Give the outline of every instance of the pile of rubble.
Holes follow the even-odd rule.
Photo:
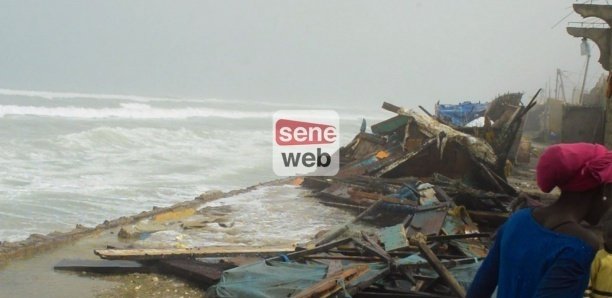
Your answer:
[[[371,134],[363,131],[338,152],[341,163],[340,171],[333,177],[312,177],[298,178],[293,181],[310,190],[323,204],[357,211],[357,215],[349,221],[315,236],[313,240],[296,246],[222,246],[162,249],[150,248],[110,248],[95,250],[96,254],[105,260],[94,262],[63,260],[55,269],[102,272],[122,272],[155,270],[188,278],[209,289],[206,296],[218,297],[465,297],[465,292],[487,251],[491,236],[514,209],[526,204],[538,204],[533,199],[522,196],[506,182],[507,161],[520,134],[524,116],[533,105],[535,96],[527,106],[520,105],[521,94],[505,94],[487,106],[482,127],[457,127],[438,116],[422,114],[386,103],[382,107],[396,114],[389,119],[371,126]],[[122,236],[131,235],[130,228],[125,227]]]

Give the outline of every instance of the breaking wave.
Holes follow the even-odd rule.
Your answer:
[[[211,98],[209,99],[189,98],[161,97],[117,94],[103,94],[91,93],[69,92],[40,91],[28,90],[21,90],[0,88],[0,95],[15,96],[20,96],[40,98],[52,100],[55,99],[96,99],[119,100],[123,100],[139,102],[166,101],[189,102],[187,101],[200,102],[204,101],[219,102],[223,100]]]
[[[62,92],[50,91],[24,90],[0,88],[0,96],[7,96],[26,97],[49,100],[57,100],[61,99],[68,100],[84,100],[82,99],[95,100],[124,101],[144,103],[159,102],[192,103],[196,103],[200,104],[205,103],[226,104],[234,106],[248,104],[254,104],[261,106],[284,108],[311,109],[316,106],[319,109],[333,109],[341,111],[345,111],[350,110],[359,111],[359,115],[370,112],[370,108],[362,107],[358,105],[334,105],[330,104],[331,100],[328,100],[324,103],[319,102],[315,103],[308,102],[274,101],[230,99],[207,98],[189,97],[155,96],[129,95],[123,94],[88,93],[78,92]]]
[[[115,118],[138,119],[183,119],[200,117],[201,118],[213,117],[234,119],[255,118],[270,118],[272,113],[255,111],[238,111],[217,109],[198,107],[172,108],[160,108],[154,107],[144,104],[121,104],[121,107],[115,108],[89,108],[69,106],[65,107],[17,106],[19,105],[0,105],[0,118],[8,115],[21,116],[34,116],[61,117],[79,119],[94,119]]]

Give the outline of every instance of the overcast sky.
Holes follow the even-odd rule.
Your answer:
[[[550,28],[571,12],[572,1],[551,0],[475,1],[328,1],[151,1],[48,1],[0,0],[0,88],[168,96],[185,96],[230,99],[303,102],[361,103],[378,107],[383,99],[407,106],[424,105],[430,107],[437,100],[450,103],[466,100],[487,100],[505,91],[523,91],[530,95],[550,81],[554,90],[556,68],[564,69],[569,77],[566,82],[568,97],[572,92],[573,84],[579,84],[584,65],[579,49],[580,40],[566,33],[567,22],[581,20],[575,13],[555,28]],[[597,62],[599,54],[595,47],[587,86],[592,86],[603,70]]]

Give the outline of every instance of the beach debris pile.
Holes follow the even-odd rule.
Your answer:
[[[341,166],[338,174],[332,177],[299,177],[287,183],[299,184],[326,205],[354,211],[356,216],[344,223],[316,235],[309,241],[295,245],[178,247],[173,248],[111,247],[94,250],[103,261],[62,260],[55,269],[100,272],[156,271],[185,277],[208,289],[206,297],[465,297],[469,285],[487,252],[491,236],[513,210],[525,205],[538,204],[537,199],[521,196],[506,180],[506,168],[513,144],[517,144],[525,114],[534,104],[535,96],[525,107],[520,103],[521,94],[502,95],[480,112],[485,118],[483,127],[458,127],[430,114],[423,114],[387,103],[382,107],[396,115],[371,127],[371,133],[363,131],[338,152]],[[231,220],[217,213],[204,223],[230,224]],[[125,227],[120,237],[138,238],[139,234],[131,227]],[[182,221],[184,227],[197,230],[202,222]]]

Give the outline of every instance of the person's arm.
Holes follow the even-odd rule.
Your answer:
[[[466,298],[490,298],[498,284],[499,265],[500,257],[500,245],[503,227],[498,232],[492,248],[489,251],[487,256],[483,262],[470,286]]]
[[[541,298],[546,297],[553,297],[557,298],[570,297],[581,297],[588,285],[590,264],[592,259],[592,253],[590,258],[584,255],[575,257],[570,257],[562,256],[554,262],[544,275],[536,291],[535,297]],[[589,254],[587,251],[581,254]]]

